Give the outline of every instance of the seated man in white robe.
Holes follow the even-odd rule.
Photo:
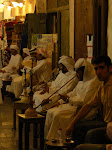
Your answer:
[[[47,50],[43,47],[35,49],[34,48],[34,52],[36,52],[36,58],[35,56],[37,63],[35,67],[34,66],[32,70],[33,76],[33,87],[34,85],[38,85],[42,82],[43,84],[43,82],[47,82],[52,76],[52,68],[50,64],[47,60],[48,55],[47,54]]]
[[[0,77],[2,81],[2,78],[7,79],[12,78],[12,79],[17,76],[18,76],[18,72],[21,61],[22,63],[22,58],[19,54],[19,49],[17,45],[10,45],[11,57],[8,65],[0,70],[1,74],[0,72]]]
[[[47,60],[47,56],[48,57],[46,48],[42,47],[41,48],[37,48],[37,52],[36,50],[37,53],[36,56],[37,64],[33,69],[33,73],[35,78],[37,79],[38,83],[37,84],[41,82],[47,82],[52,76],[52,70],[51,66]]]
[[[17,76],[19,77],[15,77],[12,82],[10,87],[8,84],[7,88],[7,92],[8,91],[14,94],[15,95],[15,99],[16,97],[18,99],[20,96],[23,90],[23,86],[22,85],[23,81],[23,77],[21,76]],[[23,48],[23,58],[24,58],[20,65],[21,72],[23,73],[25,68],[27,74],[31,69],[31,67],[28,67],[27,63],[28,65],[28,60],[32,61],[31,60],[31,57],[29,51],[29,49],[27,48]]]
[[[41,106],[37,108],[37,111],[41,111],[42,109],[44,110],[48,109],[60,99],[60,95],[58,94],[66,94],[73,90],[77,84],[78,82],[78,78],[76,76],[76,72],[74,72],[74,68],[75,60],[72,58],[68,56],[63,56],[61,57],[60,58],[60,59],[58,63],[60,67],[60,72],[56,79],[50,83],[51,85],[50,84],[48,92],[49,90],[49,92],[44,93],[46,94],[40,94],[39,95],[40,91],[35,92],[34,96],[33,97],[34,100],[37,107],[44,99],[45,104],[46,103],[50,102],[48,103],[50,104],[47,104],[42,107]],[[51,95],[56,91],[59,90],[57,89],[61,89],[49,99],[46,99]],[[69,82],[68,82],[71,78],[72,80]],[[67,84],[64,86],[62,85]]]
[[[101,83],[100,82],[96,77],[93,65],[89,63],[86,59],[82,58],[80,58],[75,64],[75,69],[77,73],[77,75],[80,81],[78,83],[75,89],[71,92],[65,96],[64,95],[60,96],[64,99],[59,101],[57,106],[59,106],[48,110],[47,112],[45,124],[45,133],[46,139],[51,140],[55,138],[56,138],[56,134],[59,128],[62,128],[62,138],[64,139],[66,138],[65,134],[66,128],[71,120],[72,120],[82,106],[90,100],[90,99],[94,94]],[[98,109],[94,109],[84,118],[87,119],[92,119],[96,116],[97,110]],[[66,102],[66,104],[60,104],[63,100],[64,103]]]

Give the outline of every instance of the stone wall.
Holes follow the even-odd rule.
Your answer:
[[[108,57],[109,55],[112,60],[112,0],[108,0],[108,22],[107,35],[108,40],[107,47],[107,51]]]
[[[46,0],[36,0],[36,12],[39,13],[46,13]]]

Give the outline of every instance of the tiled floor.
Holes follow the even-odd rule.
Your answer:
[[[0,150],[18,150],[18,132],[13,130],[12,128],[13,126],[12,121],[13,123],[13,114],[12,109],[13,111],[12,107],[13,109],[13,103],[10,98],[6,97],[5,96],[5,100],[3,104],[0,104]]]

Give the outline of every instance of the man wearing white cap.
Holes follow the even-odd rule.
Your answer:
[[[17,45],[10,45],[11,57],[11,58],[8,65],[0,70],[2,71],[0,72],[4,73],[8,73],[6,75],[4,74],[5,75],[4,78],[6,78],[10,76],[12,74],[17,74],[17,72],[19,68],[19,66],[22,60],[22,58],[19,54],[19,49]]]
[[[20,64],[22,60],[22,57],[17,53],[19,53],[19,49],[18,46],[14,45],[10,45],[11,57],[8,65],[0,70],[1,74],[0,75],[1,80],[2,78],[9,79],[11,76],[12,78],[18,75],[18,73],[17,73],[19,69]],[[2,87],[2,84],[1,85]]]
[[[51,67],[46,58],[47,58],[47,50],[45,48],[41,47],[42,48],[37,48],[36,53],[37,53],[36,56],[37,64],[33,69],[33,73],[36,78],[38,82],[38,83],[43,82],[47,82],[52,76],[52,71]]]
[[[13,93],[15,96],[15,98],[19,98],[19,97],[21,94],[23,90],[23,86],[22,85],[23,79],[22,78],[24,77],[21,76],[17,76],[19,77],[15,77],[12,82],[10,87],[9,85],[6,90]],[[28,60],[31,60],[31,55],[30,57],[29,49],[27,48],[23,48],[23,58],[24,58],[22,62],[21,63],[20,67],[21,69],[22,67],[21,72],[24,72],[24,68],[25,68],[27,73],[28,71],[29,73],[30,69],[27,65],[26,67],[25,64],[28,64]]]

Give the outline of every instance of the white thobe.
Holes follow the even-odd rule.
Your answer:
[[[47,93],[41,95],[40,93],[39,95],[39,91],[35,92],[34,96],[33,97],[34,100],[37,107],[44,99],[48,98],[51,94],[52,94],[59,89],[61,89],[58,92],[51,97],[52,101],[50,101],[50,103],[45,105],[44,107],[43,105],[43,109],[48,109],[56,102],[60,99],[59,93],[60,94],[62,94],[63,95],[68,93],[74,89],[78,82],[78,79],[76,75],[76,72],[72,71],[69,71],[66,73],[65,74],[61,71],[55,80],[56,81],[53,81],[49,89],[49,93],[45,92]],[[41,105],[40,107],[37,108],[37,111],[41,111],[42,109]],[[69,82],[68,82],[71,78],[72,80]],[[66,86],[63,86],[64,85]]]
[[[74,90],[67,95],[71,98],[69,98],[69,103],[67,104],[63,104],[58,106],[60,107],[56,107],[48,110],[47,113],[45,125],[45,137],[49,140],[54,139],[57,132],[58,128],[62,128],[62,136],[64,140],[65,138],[65,131],[67,127],[72,120],[76,114],[77,112],[77,108],[80,107],[89,101],[94,94],[97,90],[98,86],[102,83],[95,77],[95,78],[85,82],[81,81],[79,81],[79,82]],[[96,115],[97,112],[96,109],[94,109],[84,118],[87,119],[93,119]]]
[[[23,77],[19,75],[17,77],[13,78],[12,83],[11,81],[11,86],[7,86],[7,89],[6,90],[13,93],[15,96],[15,98],[19,98],[23,90],[22,81],[23,83]],[[27,62],[26,61],[31,59],[31,56],[28,56],[24,58],[23,62]],[[26,72],[27,74],[31,69],[32,68],[26,67],[25,66]],[[24,68],[20,71],[24,72]]]
[[[22,57],[18,54],[14,55],[12,55],[8,65],[5,67],[1,69],[6,71],[6,73],[2,74],[4,73],[0,73],[0,77],[1,79],[0,80],[2,80],[2,78],[5,78],[6,79],[10,77],[14,78],[14,77],[18,76],[17,71],[19,68],[19,66],[22,61]],[[16,69],[13,69],[14,68]]]
[[[16,74],[18,69],[19,69],[19,66],[22,61],[22,57],[18,54],[14,55],[12,55],[8,65],[5,67],[1,69],[7,71],[5,72],[10,74],[8,75],[12,74]],[[14,66],[16,69],[13,69]]]
[[[37,61],[37,65],[33,68],[34,77],[35,76],[39,82],[45,81],[43,82],[45,82],[49,80],[52,76],[52,71],[51,67],[46,59],[41,60]]]

